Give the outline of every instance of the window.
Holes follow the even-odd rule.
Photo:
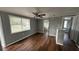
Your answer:
[[[26,19],[27,18],[22,18],[22,29],[23,31],[28,30],[30,30],[30,20]]]
[[[20,17],[9,15],[10,23],[11,29],[11,33],[15,33],[25,31],[30,30],[30,19]]]

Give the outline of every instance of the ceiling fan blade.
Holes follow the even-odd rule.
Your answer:
[[[38,16],[38,13],[32,12],[35,16]]]
[[[41,16],[45,16],[47,14],[40,14]]]

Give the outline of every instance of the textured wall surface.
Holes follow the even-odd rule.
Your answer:
[[[71,33],[71,39],[75,41],[77,45],[78,44],[79,46],[79,15],[75,16],[73,16],[72,28]]]
[[[43,20],[41,19],[37,19],[37,30],[38,32],[43,33]]]
[[[52,36],[56,36],[56,33],[57,29],[61,29],[62,27],[62,18],[60,17],[57,17],[49,19],[49,24],[50,22],[49,27],[49,35]]]
[[[74,21],[76,21],[75,28],[75,34],[76,32],[75,37],[76,41],[79,46],[79,15],[77,15],[77,19]]]
[[[31,26],[31,30],[26,31],[13,34],[11,34],[10,25],[8,14],[4,13],[0,14],[2,15],[2,24],[4,33],[5,41],[6,45],[10,44],[23,38],[24,37],[31,35],[37,32],[36,27],[36,20],[31,18],[30,21]]]

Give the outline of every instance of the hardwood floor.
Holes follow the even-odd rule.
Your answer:
[[[55,39],[55,37],[43,35],[43,34],[38,33],[36,34],[31,36],[27,38],[25,38],[25,39],[20,41],[5,48],[7,51],[79,51],[78,47],[75,45],[74,41],[73,41],[67,38],[69,37],[67,35],[65,35],[64,40],[63,44],[64,42],[64,46],[57,45]]]
[[[79,51],[79,49],[76,45],[76,43],[72,40],[68,38],[68,34],[65,34],[64,37],[64,51]]]
[[[14,44],[7,47],[6,48],[7,51],[53,51],[60,50],[62,49],[58,49],[61,47],[57,48],[58,45],[56,45],[55,37],[48,36],[41,34],[37,33],[39,34],[36,34],[24,39],[25,40],[22,40]]]

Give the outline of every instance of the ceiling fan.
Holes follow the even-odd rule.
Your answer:
[[[32,12],[32,14],[36,17],[44,18],[42,17],[46,15],[46,14],[41,12],[39,9],[36,9],[36,12]]]
[[[47,14],[42,13],[34,12],[33,13],[36,17],[40,17],[41,18]]]

